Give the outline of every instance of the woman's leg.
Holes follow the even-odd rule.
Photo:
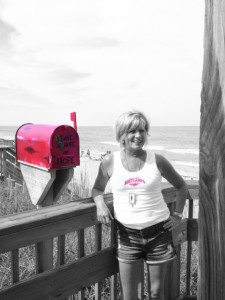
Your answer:
[[[151,296],[150,300],[151,299],[158,300],[165,300],[164,295],[164,287],[166,271],[167,267],[167,263],[162,263],[160,264],[147,264],[149,283],[150,290],[149,293]]]
[[[143,260],[139,260],[139,261],[131,263],[127,263],[119,261],[119,269],[120,275],[121,289],[122,299],[125,300],[138,300],[138,299],[142,300],[141,297],[141,284],[143,268]]]

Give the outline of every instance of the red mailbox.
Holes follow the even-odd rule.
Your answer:
[[[50,170],[66,168],[70,167],[74,167],[80,164],[79,149],[79,137],[77,131],[72,127],[68,125],[62,125],[58,126],[50,125],[24,124],[17,130],[16,135],[16,150],[17,160],[21,163],[30,165],[38,167],[43,169]]]

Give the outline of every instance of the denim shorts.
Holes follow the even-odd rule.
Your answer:
[[[128,263],[132,263],[137,261],[143,259],[149,264],[154,264],[163,263],[171,260],[176,258],[176,252],[173,243],[172,236],[172,232],[168,230],[164,229],[163,225],[167,222],[161,222],[155,225],[145,228],[141,230],[133,229],[126,227],[116,220],[115,221],[116,236],[117,246],[117,257],[119,261]]]

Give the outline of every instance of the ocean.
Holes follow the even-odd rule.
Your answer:
[[[160,154],[164,155],[184,178],[199,179],[199,127],[195,126],[191,127],[177,126],[151,126],[150,133],[149,142],[147,147]],[[96,157],[107,151],[112,151],[120,150],[117,141],[116,143],[114,132],[112,127],[78,127],[78,132],[80,139],[80,150],[85,152],[88,148],[93,156]],[[0,139],[14,139],[18,127],[14,126],[0,126]]]

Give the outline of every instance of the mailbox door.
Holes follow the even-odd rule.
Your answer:
[[[52,169],[57,169],[66,168],[71,166],[75,166],[80,164],[79,151],[79,137],[77,133],[73,127],[65,125],[63,125],[56,128],[53,135],[52,134],[51,145],[51,152],[52,154],[50,163]]]

